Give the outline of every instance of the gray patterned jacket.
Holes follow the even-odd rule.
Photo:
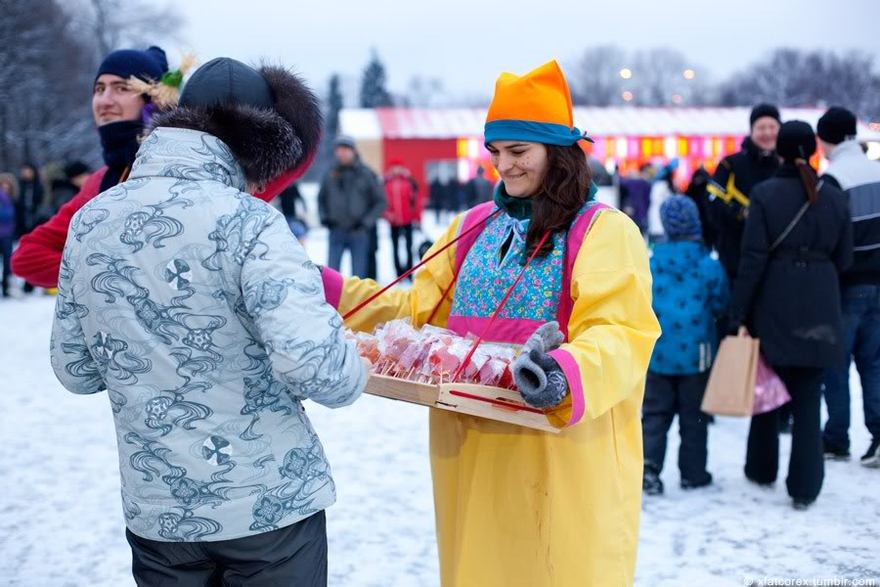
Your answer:
[[[72,220],[61,266],[51,346],[52,368],[67,390],[84,394],[107,390],[115,419],[120,460],[124,514],[130,531],[142,537],[166,541],[226,540],[287,526],[329,506],[335,499],[335,487],[321,445],[300,403],[307,398],[333,408],[353,403],[365,385],[366,373],[354,346],[344,338],[339,315],[325,303],[321,277],[291,233],[281,213],[245,193],[245,175],[224,143],[209,134],[176,128],[158,128],[142,144],[128,180],[91,200]]]

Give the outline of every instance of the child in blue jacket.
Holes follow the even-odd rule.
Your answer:
[[[702,230],[698,209],[694,201],[686,196],[674,195],[662,204],[659,214],[668,240],[655,245],[650,263],[653,277],[653,307],[662,327],[662,334],[655,347],[648,372],[642,418],[644,445],[644,466],[643,489],[646,494],[662,494],[663,486],[660,477],[665,457],[668,430],[674,417],[678,415],[681,440],[678,462],[683,490],[702,487],[712,483],[712,475],[706,470],[707,454],[707,419],[700,409],[703,395],[717,345],[716,319],[725,313],[730,298],[727,279],[720,262],[712,258],[702,240]]]

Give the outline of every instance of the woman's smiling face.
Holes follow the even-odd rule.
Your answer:
[[[487,146],[490,152],[492,163],[500,175],[508,196],[524,198],[532,196],[538,192],[546,174],[548,166],[548,158],[546,146],[540,143],[520,141],[494,141]]]

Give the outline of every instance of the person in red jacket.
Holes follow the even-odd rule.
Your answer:
[[[149,94],[139,93],[131,88],[132,83],[138,80],[157,87],[169,71],[164,51],[156,46],[145,51],[120,50],[110,53],[101,64],[95,79],[92,101],[93,116],[101,140],[105,165],[89,176],[79,193],[58,210],[54,216],[23,237],[12,257],[12,272],[32,284],[47,288],[56,288],[62,255],[71,219],[92,198],[124,181],[140,145],[139,139],[157,106],[167,108],[175,106],[173,101],[158,105]],[[311,163],[320,137],[321,118],[313,116],[310,108],[308,113],[303,113],[298,130],[306,155],[300,165],[269,182],[256,196],[266,201],[270,201],[305,172]],[[161,95],[168,99],[167,85]]]
[[[22,237],[18,248],[12,256],[12,271],[32,284],[44,287],[55,287],[62,253],[70,220],[74,213],[97,194],[112,187],[124,179],[135,157],[145,122],[156,106],[148,95],[133,91],[129,86],[129,77],[146,82],[160,79],[169,70],[164,51],[157,47],[151,47],[145,51],[127,49],[114,51],[104,58],[95,77],[92,100],[92,112],[101,142],[104,165],[88,178],[80,191],[48,221]]]
[[[413,224],[420,221],[421,209],[417,183],[414,179],[409,169],[405,167],[400,160],[392,160],[384,181],[388,205],[384,213],[384,218],[391,224],[391,231],[394,262],[398,277],[413,267]],[[400,240],[402,236],[405,243],[405,265],[399,251]]]

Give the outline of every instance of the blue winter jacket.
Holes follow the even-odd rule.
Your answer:
[[[321,276],[291,233],[281,212],[244,192],[246,177],[226,145],[213,136],[192,130],[161,127],[150,134],[141,147],[128,180],[90,200],[72,219],[61,265],[51,347],[52,366],[63,385],[74,393],[108,392],[117,430],[124,513],[128,528],[138,536],[161,541],[218,541],[261,533],[292,524],[329,506],[336,498],[327,458],[300,402],[307,398],[333,408],[354,402],[365,386],[366,372],[353,344],[345,340],[340,316],[325,302]]]
[[[669,375],[685,375],[703,372],[711,367],[717,345],[717,332],[715,320],[726,312],[730,294],[726,275],[720,263],[711,257],[707,249],[701,242],[689,241],[672,241],[655,245],[650,263],[653,279],[653,307],[662,327],[662,334],[655,346],[649,368],[652,372]]]

